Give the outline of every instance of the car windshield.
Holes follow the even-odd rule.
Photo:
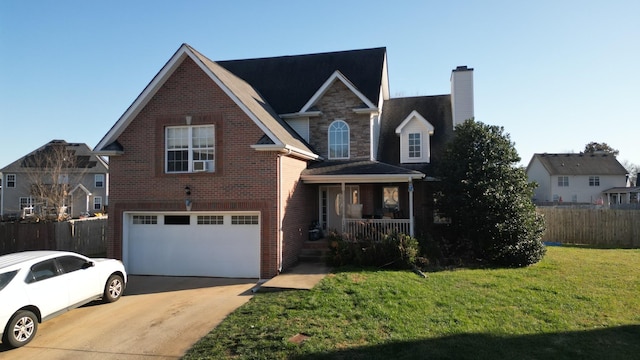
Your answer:
[[[0,274],[0,291],[5,288],[7,284],[14,278],[18,271],[18,270],[8,272]]]

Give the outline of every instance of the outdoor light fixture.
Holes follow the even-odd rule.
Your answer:
[[[189,115],[185,117],[186,121],[187,126],[188,125],[191,125],[192,120],[192,116]]]
[[[184,191],[185,189],[185,194],[188,196],[192,195],[191,194],[191,190],[189,186],[187,186],[189,185],[185,186]]]

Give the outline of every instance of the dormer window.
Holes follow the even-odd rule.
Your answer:
[[[397,127],[395,131],[400,137],[400,163],[430,163],[430,137],[434,132],[434,127],[423,117],[417,111],[413,111],[407,116],[401,124]]]
[[[342,120],[336,120],[329,126],[328,133],[328,139],[329,159],[349,159],[349,154],[350,132],[348,124]]]
[[[421,145],[421,133],[409,133],[408,136],[408,152],[409,158],[416,159],[421,158],[422,156]]]

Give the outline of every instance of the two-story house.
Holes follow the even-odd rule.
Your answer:
[[[455,125],[473,116],[473,69],[458,67],[451,74],[452,94],[392,99],[389,94],[386,48],[380,48],[302,55],[214,62],[184,43],[93,150],[110,158],[110,194],[108,256],[121,257],[131,274],[270,278],[296,262],[312,223],[327,231],[373,236],[393,230],[416,235],[426,232],[433,221],[433,166],[444,143],[452,136]]]
[[[108,164],[100,157],[95,155],[90,147],[82,143],[68,143],[63,140],[53,140],[1,169],[0,172],[4,186],[0,190],[0,217],[4,219],[12,219],[23,218],[40,215],[46,211],[56,218],[58,214],[78,219],[82,215],[99,213],[103,212],[108,200]],[[59,209],[50,209],[54,205]]]
[[[611,201],[618,204],[622,199],[616,198],[612,199],[607,195],[607,191],[614,188],[625,187],[627,182],[627,171],[618,161],[614,155],[603,153],[568,153],[554,154],[543,153],[534,154],[526,169],[529,181],[534,181],[539,185],[534,191],[534,202],[539,204],[552,202],[559,203],[607,204]]]

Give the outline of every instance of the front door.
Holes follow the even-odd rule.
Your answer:
[[[323,204],[322,209],[322,219],[327,222],[323,226],[326,230],[333,231],[337,231],[342,232],[342,220],[343,216],[349,217],[353,217],[353,214],[345,214],[345,208],[349,209],[351,205],[360,204],[359,190],[359,186],[355,185],[345,186],[345,195],[342,194],[342,188],[338,186],[322,187],[320,190]],[[342,199],[344,195],[344,203]]]

